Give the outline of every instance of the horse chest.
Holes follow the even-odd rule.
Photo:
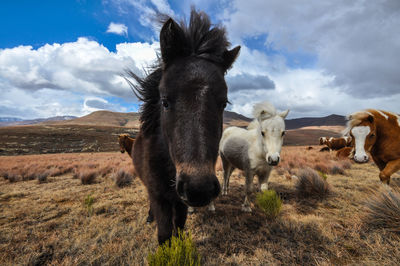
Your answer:
[[[264,158],[257,158],[253,160],[251,164],[251,168],[254,172],[258,173],[262,173],[267,171],[269,166],[267,162],[266,162]]]

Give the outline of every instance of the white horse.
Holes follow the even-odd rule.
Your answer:
[[[245,185],[245,191],[246,193],[244,202],[242,206],[242,211],[251,212],[250,204],[248,198],[253,189],[253,183],[254,175],[258,175],[258,180],[259,190],[263,191],[268,189],[268,179],[273,166],[277,165],[280,160],[280,154],[283,142],[283,138],[285,133],[285,125],[284,120],[290,111],[288,110],[278,113],[273,105],[267,102],[262,102],[255,105],[253,109],[253,114],[255,118],[246,129],[235,127],[229,127],[223,133],[219,147],[219,151],[223,166],[224,172],[224,182],[222,188],[222,195],[227,195],[229,186],[229,179],[234,169],[238,168],[243,171],[246,178]],[[209,209],[213,209],[212,205]]]

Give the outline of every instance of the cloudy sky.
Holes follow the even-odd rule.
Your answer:
[[[0,91],[0,117],[34,118],[61,115],[81,116],[96,110],[104,109],[123,112],[136,111],[140,104],[120,75],[127,67],[139,74],[156,59],[159,46],[158,27],[153,22],[155,12],[166,13],[178,20],[188,18],[191,5],[208,13],[213,22],[225,25],[231,44],[242,46],[240,56],[226,77],[229,88],[229,99],[231,103],[226,109],[250,116],[253,103],[266,99],[281,109],[290,109],[289,118],[309,116],[325,116],[333,113],[343,115],[365,108],[377,108],[400,113],[400,0],[335,0],[222,0],[218,1],[210,0],[114,0],[92,1],[79,0],[39,1],[7,0],[0,3]]]

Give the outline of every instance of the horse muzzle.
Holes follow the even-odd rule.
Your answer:
[[[364,154],[365,155],[359,155],[355,154],[353,158],[355,162],[360,163],[365,163],[369,161],[369,159],[368,155]]]
[[[180,198],[188,205],[194,207],[199,207],[208,205],[209,203],[219,195],[221,188],[218,180],[215,175],[209,175],[196,177],[185,175],[187,174],[182,174],[177,177],[176,188],[177,193]]]
[[[271,166],[275,166],[279,164],[280,160],[280,156],[276,156],[270,155],[272,156],[267,156],[267,163]]]

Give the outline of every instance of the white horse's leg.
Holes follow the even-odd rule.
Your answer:
[[[221,157],[222,163],[223,164],[224,174],[224,179],[222,189],[222,195],[226,195],[228,194],[229,182],[230,177],[234,169],[227,160],[224,159],[222,155]]]
[[[242,211],[249,212],[251,212],[250,202],[249,201],[249,197],[252,191],[252,186],[254,175],[253,173],[249,172],[246,173],[245,191],[245,198],[244,202],[242,206]]]
[[[272,167],[268,167],[266,172],[258,175],[259,191],[264,191],[268,190],[268,181],[270,174],[272,170]]]
[[[214,212],[215,212],[215,208],[214,201],[213,201],[209,204],[208,209],[209,211]]]

